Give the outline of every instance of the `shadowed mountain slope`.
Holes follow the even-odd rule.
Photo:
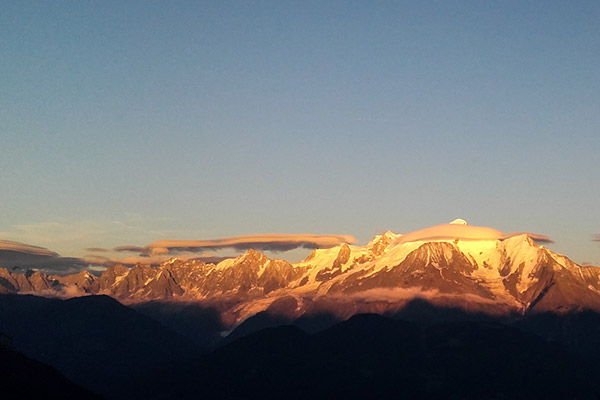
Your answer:
[[[493,399],[526,399],[535,398],[558,399],[595,399],[600,392],[598,385],[590,381],[599,372],[597,365],[572,355],[561,345],[509,326],[490,322],[449,322],[429,324],[393,320],[377,315],[370,314],[357,316],[311,336],[292,326],[269,328],[242,338],[196,361],[175,365],[147,379],[160,379],[161,385],[148,390],[148,386],[130,386],[122,393],[136,393],[148,398],[180,398],[263,399],[348,398]]]
[[[0,329],[13,339],[15,348],[30,357],[52,365],[73,381],[100,394],[110,393],[112,383],[137,371],[146,369],[169,361],[183,359],[199,354],[199,350],[182,337],[159,323],[121,304],[108,296],[92,296],[62,300],[20,295],[0,295]]]
[[[30,399],[36,398],[57,399],[71,398],[100,399],[99,397],[73,383],[53,368],[48,365],[32,359],[15,350],[10,344],[10,340],[0,333],[0,387],[3,394],[3,398]]]

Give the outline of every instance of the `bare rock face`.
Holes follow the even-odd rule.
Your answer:
[[[85,293],[94,293],[98,292],[99,288],[99,278],[87,271],[81,271],[80,273],[66,276],[59,276],[55,275],[50,277],[54,282],[64,286],[73,286],[81,289]]]
[[[251,250],[237,257],[214,264],[193,260],[185,261],[173,259],[156,266],[138,265],[132,268],[116,265],[109,267],[99,277],[86,272],[63,277],[46,275],[39,272],[15,273],[0,268],[0,293],[38,293],[46,295],[69,296],[91,294],[106,294],[126,303],[140,303],[154,300],[204,303],[220,311],[225,322],[234,325],[270,307],[279,314],[293,313],[295,317],[304,314],[331,312],[343,319],[360,312],[384,313],[397,311],[414,299],[423,299],[435,304],[457,307],[467,310],[493,314],[554,312],[559,313],[583,310],[600,311],[600,268],[579,266],[567,258],[538,245],[526,235],[514,236],[507,239],[463,240],[447,238],[438,240],[408,241],[388,231],[363,246],[342,245],[329,249],[318,249],[297,265],[278,259],[271,259],[261,253]]]
[[[382,255],[383,253],[390,244],[392,240],[392,232],[387,232],[382,235],[371,241],[369,248],[371,254],[376,257]]]
[[[4,268],[0,268],[0,294],[17,293],[19,290],[19,286],[16,279],[12,275],[8,270]]]
[[[176,282],[168,269],[164,269],[151,277],[148,283],[139,288],[140,293],[143,298],[159,299],[177,297],[183,295],[183,290]]]
[[[339,269],[340,267],[348,262],[350,257],[350,249],[348,245],[349,244],[345,244],[341,245],[340,250],[337,257],[332,266],[332,269]]]
[[[109,267],[105,270],[101,276],[98,281],[100,291],[105,291],[113,287],[118,281],[129,273],[129,269],[121,265],[114,265]]]
[[[257,286],[263,288],[263,293],[267,294],[273,291],[284,288],[292,281],[298,278],[302,275],[302,270],[294,268],[292,265],[282,260],[270,260],[265,266],[264,271],[257,278],[256,282]]]

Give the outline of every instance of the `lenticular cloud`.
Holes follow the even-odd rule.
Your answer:
[[[515,232],[506,234],[496,229],[490,227],[474,226],[468,225],[466,221],[461,219],[457,219],[448,224],[442,224],[419,230],[403,235],[397,241],[402,242],[429,241],[436,240],[450,240],[454,239],[465,240],[503,240],[512,237],[525,234],[535,241],[551,243],[552,241],[548,236],[529,232]]]
[[[0,240],[0,250],[9,251],[43,256],[56,257],[59,255],[52,251],[42,247],[27,244],[13,241],[4,240]]]
[[[259,234],[257,235],[250,235],[217,239],[199,240],[158,240],[144,247],[132,246],[122,246],[114,249],[115,251],[134,252],[138,252],[142,254],[161,255],[186,252],[198,252],[206,250],[214,250],[226,248],[232,248],[238,250],[246,250],[251,249],[267,251],[286,251],[298,248],[306,248],[310,249],[321,248],[329,248],[345,243],[354,243],[358,240],[352,236],[348,235],[327,235],[305,234]]]

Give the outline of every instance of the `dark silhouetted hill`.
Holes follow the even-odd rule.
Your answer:
[[[99,397],[73,383],[55,369],[45,364],[30,358],[17,351],[10,345],[12,341],[0,333],[0,390],[3,399],[101,399]]]
[[[278,399],[334,398],[357,399],[397,398],[420,399],[530,399],[534,398],[557,399],[596,399],[600,391],[596,380],[598,365],[572,354],[561,344],[504,324],[486,321],[471,321],[423,323],[394,320],[373,314],[358,315],[312,336],[293,326],[270,328],[251,334],[194,361],[178,364],[144,377],[152,382],[160,380],[161,386],[131,385],[122,393],[136,394],[145,398]]]
[[[128,378],[137,371],[145,370],[166,362],[198,356],[198,349],[181,336],[155,321],[125,306],[108,296],[89,296],[65,300],[51,299],[27,295],[0,295],[0,329],[13,339],[15,348],[30,357],[52,365],[73,381],[102,395],[112,393],[115,382]]]

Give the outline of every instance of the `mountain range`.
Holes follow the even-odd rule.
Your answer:
[[[471,227],[461,219],[449,224],[445,224],[404,235],[387,232],[374,238],[364,246],[345,244],[327,249],[316,249],[305,259],[295,264],[279,259],[273,259],[253,250],[215,264],[174,258],[157,266],[139,264],[131,268],[120,265],[111,265],[99,277],[87,271],[67,276],[48,275],[37,271],[19,273],[0,268],[0,293],[14,293],[66,298],[95,294],[104,294],[132,306],[154,301],[184,304],[200,304],[217,312],[225,329],[231,329],[250,317],[264,311],[294,319],[321,313],[329,313],[342,320],[359,313],[395,313],[412,300],[423,299],[437,306],[455,307],[472,312],[481,312],[491,315],[528,314],[548,311],[558,313],[586,310],[600,311],[600,267],[581,266],[537,243],[526,233],[505,238],[487,237],[480,227]]]

